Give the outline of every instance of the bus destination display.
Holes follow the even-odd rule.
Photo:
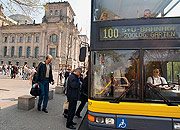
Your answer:
[[[176,24],[170,24],[166,25],[148,25],[130,26],[120,26],[104,27],[100,28],[100,41],[111,40],[134,40],[138,39],[151,40],[170,39],[179,39],[180,37],[180,25]]]

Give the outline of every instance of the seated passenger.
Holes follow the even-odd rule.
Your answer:
[[[114,18],[116,20],[121,18],[117,15],[115,15]]]
[[[108,20],[108,14],[105,12],[103,12],[100,17],[100,20]]]
[[[149,83],[158,88],[164,88],[168,89],[168,87],[167,82],[165,78],[160,76],[160,73],[159,69],[154,69],[153,72],[153,76],[152,77],[148,77],[147,82],[148,83]],[[161,84],[166,84],[162,86]]]
[[[150,18],[151,17],[151,13],[150,9],[145,9],[144,12],[144,18]]]

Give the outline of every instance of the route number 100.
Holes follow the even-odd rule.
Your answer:
[[[111,28],[107,28],[109,29],[104,29],[104,39],[110,38],[108,39],[114,38],[118,38],[119,34],[118,33],[118,29],[117,28],[113,29]]]

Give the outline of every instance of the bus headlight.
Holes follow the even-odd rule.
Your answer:
[[[105,121],[106,124],[114,124],[115,120],[112,118],[106,118]]]
[[[176,130],[180,130],[180,123],[174,123],[174,129]]]
[[[102,117],[96,117],[96,123],[104,123],[104,118]]]

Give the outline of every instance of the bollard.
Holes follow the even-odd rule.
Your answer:
[[[58,94],[63,94],[64,87],[58,86],[56,86],[55,89],[55,93]]]
[[[35,97],[28,95],[24,95],[20,97],[18,97],[18,109],[25,110],[29,110],[33,108],[34,108],[35,104]]]
[[[52,90],[50,90],[49,93],[49,100],[52,100],[53,99],[53,95],[54,91]]]

